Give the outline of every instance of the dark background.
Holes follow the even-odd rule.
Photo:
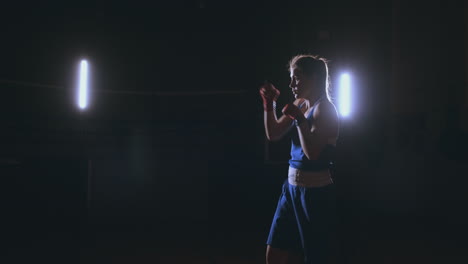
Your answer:
[[[468,128],[467,51],[467,6],[461,1],[295,1],[280,3],[269,2],[199,0],[164,3],[132,3],[41,2],[3,5],[1,10],[0,117],[0,174],[2,181],[4,263],[24,263],[32,260],[89,263],[264,263],[264,246],[282,182],[286,178],[289,140],[267,144],[264,137],[261,102],[257,89],[265,78],[271,81],[283,92],[278,103],[281,107],[292,99],[287,86],[289,79],[286,64],[292,56],[302,53],[319,54],[331,60],[329,67],[333,87],[337,89],[339,73],[349,70],[353,79],[353,111],[351,117],[342,120],[336,165],[333,171],[339,198],[339,247],[335,263],[466,263],[466,205]],[[78,62],[83,57],[89,60],[92,74],[90,107],[84,113],[77,109],[74,98]]]

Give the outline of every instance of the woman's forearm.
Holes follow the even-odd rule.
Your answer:
[[[278,140],[279,136],[277,132],[278,130],[278,122],[275,109],[271,111],[264,111],[264,123],[266,136],[268,140],[273,141]]]

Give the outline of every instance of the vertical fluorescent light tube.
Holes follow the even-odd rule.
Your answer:
[[[81,109],[85,109],[87,107],[88,95],[88,63],[86,60],[82,60],[80,64],[80,71],[79,88],[79,92],[78,96],[79,96],[78,104]]]
[[[351,111],[351,82],[349,74],[346,73],[341,75],[340,79],[340,83],[339,104],[340,114],[344,117],[350,116],[349,115]]]

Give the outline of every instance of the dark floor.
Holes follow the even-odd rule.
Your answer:
[[[214,183],[217,188],[207,188],[202,184],[198,184],[210,191],[208,196],[195,197],[196,193],[189,193],[182,200],[169,203],[172,207],[181,206],[181,215],[176,215],[177,209],[167,213],[166,207],[157,207],[160,197],[154,194],[148,198],[147,207],[132,208],[132,204],[118,200],[111,203],[100,203],[104,207],[87,210],[79,200],[70,199],[75,195],[56,188],[66,184],[44,184],[43,179],[30,171],[24,174],[7,171],[16,179],[10,183],[17,187],[11,190],[6,189],[4,201],[15,201],[4,207],[2,236],[7,253],[2,255],[1,263],[152,263],[264,263],[265,243],[282,180],[282,171],[275,172],[279,176],[271,176],[270,171],[246,169],[257,172],[248,185],[244,184],[249,175],[238,177],[245,168],[230,166],[232,170],[225,172],[231,181]],[[465,203],[464,181],[460,176],[457,183],[442,181],[430,188],[423,186],[422,192],[418,189],[420,180],[409,170],[415,182],[406,193],[405,185],[398,185],[389,181],[359,189],[359,184],[345,186],[346,193],[340,193],[339,206],[338,244],[332,263],[355,264],[374,263],[468,263],[467,218],[464,213]],[[435,175],[455,175],[460,171],[465,171],[464,163],[459,166],[440,165],[444,173]],[[393,191],[379,196],[374,188]],[[210,181],[216,181],[215,173],[211,171]],[[190,215],[186,212],[201,212],[197,215]],[[77,201],[73,209],[69,201]],[[35,191],[42,188],[43,196]],[[156,189],[166,195],[169,191]],[[422,196],[413,199],[412,193]],[[184,187],[180,191],[188,191],[190,187]],[[189,209],[197,204],[201,208]],[[412,159],[412,166],[419,161]],[[407,174],[399,173],[400,179]],[[50,175],[64,175],[58,172]],[[272,172],[279,169],[271,167]],[[69,171],[69,166],[62,171]],[[30,184],[23,184],[27,179]],[[385,177],[390,180],[396,177]]]
[[[17,238],[16,243],[10,247],[4,263],[27,263],[41,261],[57,263],[230,263],[264,263],[265,247],[264,243],[270,223],[260,223],[263,219],[255,218],[250,223],[233,221],[227,222],[164,222],[148,224],[107,222],[107,224],[84,224],[81,231],[69,232],[39,232],[33,237],[23,240]],[[423,221],[427,216],[388,216],[367,213],[356,217],[348,217],[348,222],[341,224],[339,236],[341,241],[341,248],[336,252],[332,263],[468,263],[468,243],[462,239],[467,235],[465,227],[459,223],[453,224],[445,220],[435,219]]]

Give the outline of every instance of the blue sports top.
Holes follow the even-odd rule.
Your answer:
[[[333,160],[332,162],[335,146],[330,144],[325,145],[324,149],[321,152],[317,160],[309,160],[303,151],[301,145],[297,129],[293,129],[292,136],[291,153],[291,157],[289,161],[290,167],[306,171],[315,171],[328,170],[333,164]],[[312,127],[313,119],[313,113],[318,103],[316,103],[306,118],[310,128]]]

